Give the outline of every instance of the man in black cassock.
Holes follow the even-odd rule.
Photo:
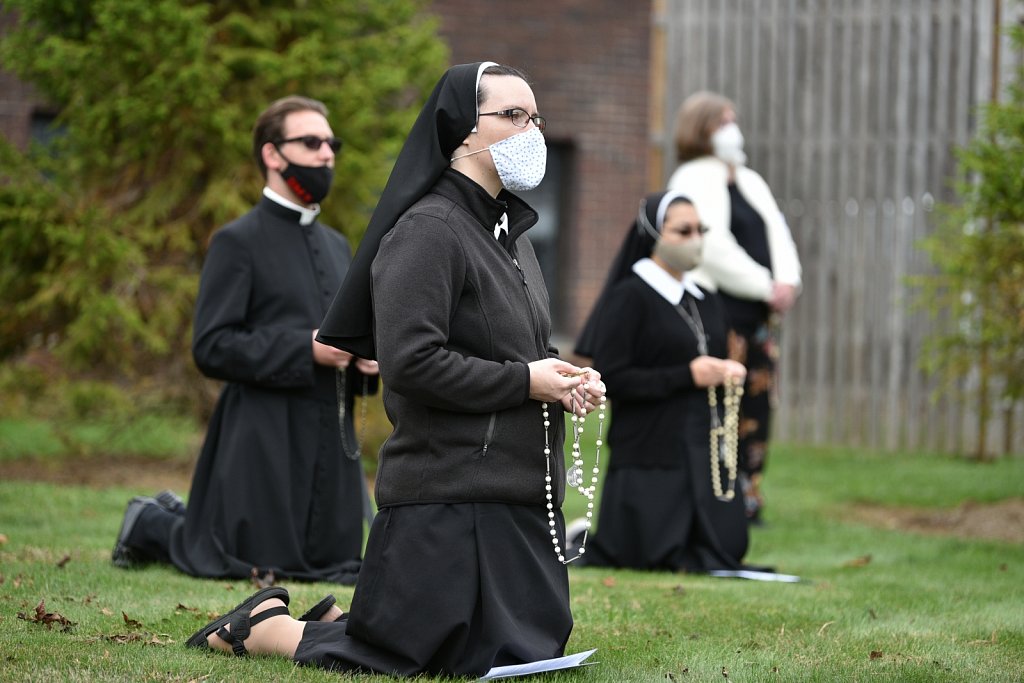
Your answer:
[[[187,508],[171,493],[135,498],[128,505],[112,556],[114,565],[128,567],[151,561],[169,562],[193,576],[245,578],[253,574],[352,584],[358,573],[362,545],[364,484],[361,464],[354,448],[343,448],[337,407],[340,394],[350,420],[353,396],[368,386],[375,392],[377,364],[315,341],[314,336],[351,263],[351,251],[344,236],[318,222],[319,202],[328,194],[341,141],[333,135],[323,103],[295,95],[273,103],[257,120],[253,134],[253,153],[266,181],[261,201],[248,213],[217,231],[212,238],[202,273],[194,320],[193,357],[204,375],[227,382],[218,401],[193,477]],[[339,371],[343,373],[342,391],[335,389]]]

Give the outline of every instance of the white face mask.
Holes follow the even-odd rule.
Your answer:
[[[702,258],[703,238],[692,238],[681,242],[668,244],[659,239],[655,246],[653,253],[666,263],[669,267],[678,272],[685,272],[693,269],[700,265]]]
[[[536,188],[543,179],[546,169],[546,143],[540,130],[534,127],[526,132],[510,136],[491,145],[487,148],[452,158],[452,161],[490,150],[502,186],[509,191],[527,191]]]
[[[715,156],[721,160],[731,165],[738,166],[744,165],[747,157],[743,151],[744,138],[737,124],[729,122],[713,133],[711,137],[712,148]]]

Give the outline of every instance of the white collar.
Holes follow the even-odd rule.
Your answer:
[[[507,213],[503,213],[499,221],[496,225],[494,229],[494,235],[497,240],[501,232],[508,233],[508,220]]]
[[[270,188],[268,185],[263,188],[263,195],[282,206],[300,213],[299,223],[304,226],[313,223],[316,219],[321,210],[319,204],[314,204],[312,208],[303,206],[289,200]]]
[[[682,279],[677,279],[667,272],[650,258],[642,258],[632,265],[632,271],[660,295],[673,305],[678,305],[681,301],[685,290],[698,299],[704,299],[704,294],[699,288],[689,273],[684,273]]]

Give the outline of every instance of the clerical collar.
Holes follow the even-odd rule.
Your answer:
[[[313,223],[316,219],[321,210],[319,204],[315,204],[312,209],[291,201],[284,197],[266,185],[263,190],[263,195],[278,204],[299,213],[300,214],[299,223],[304,226]]]
[[[684,273],[681,280],[675,278],[649,258],[642,258],[632,265],[632,271],[660,295],[673,305],[678,305],[681,301],[685,290],[698,299],[704,299],[704,294],[696,284],[689,273]]]

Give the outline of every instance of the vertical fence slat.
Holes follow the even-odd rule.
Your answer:
[[[668,4],[668,75],[665,120],[672,122],[681,99],[699,88],[717,91],[736,99],[753,167],[767,179],[787,217],[804,264],[804,291],[796,308],[786,316],[780,341],[780,405],[773,433],[790,441],[840,442],[874,448],[955,451],[972,442],[977,432],[976,405],[954,397],[931,400],[937,380],[924,374],[918,365],[922,343],[946,322],[909,308],[915,293],[905,276],[927,273],[931,265],[917,245],[938,219],[929,204],[952,200],[949,182],[956,167],[952,149],[969,141],[977,124],[974,107],[990,93],[993,0],[739,0],[691,0]],[[993,411],[992,438],[1011,439],[1019,450],[1023,438],[1012,430],[1024,407]],[[674,149],[665,153],[666,174],[674,168]],[[1005,62],[999,72],[1008,77],[1011,70]],[[671,130],[666,130],[665,145],[671,145]]]

